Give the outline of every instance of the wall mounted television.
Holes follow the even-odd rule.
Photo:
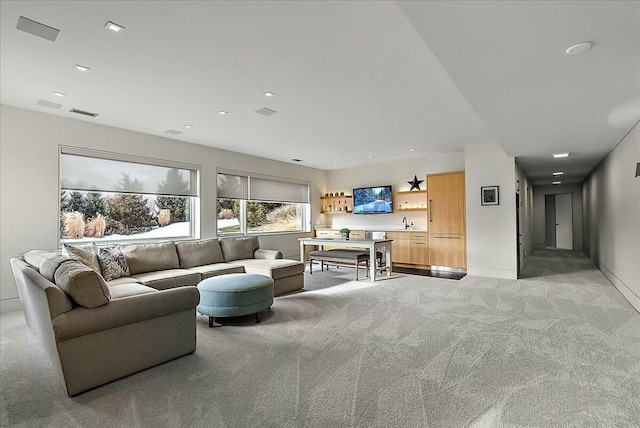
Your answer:
[[[393,200],[392,185],[386,185],[386,186],[355,188],[353,190],[353,210],[354,214],[378,214],[393,213]]]

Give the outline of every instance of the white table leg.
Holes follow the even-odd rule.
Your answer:
[[[371,245],[370,248],[370,273],[371,281],[375,283],[377,269],[376,266],[376,252],[375,245]]]
[[[392,252],[391,245],[389,242],[385,244],[386,250],[386,256],[385,265],[387,273],[387,276],[390,277],[392,272]]]
[[[305,245],[303,241],[300,241],[300,260],[304,265],[305,261],[305,257],[304,247]]]

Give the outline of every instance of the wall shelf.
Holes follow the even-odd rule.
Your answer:
[[[427,203],[427,190],[420,190],[418,191],[398,191],[394,192],[394,198],[395,212],[419,212],[421,211],[426,212],[428,208]]]
[[[321,196],[321,213],[327,213],[331,214],[338,213],[343,213],[348,214],[353,212],[352,195],[339,195],[335,196]]]

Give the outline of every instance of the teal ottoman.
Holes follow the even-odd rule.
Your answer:
[[[209,317],[209,327],[213,327],[216,317],[234,317],[252,314],[256,314],[256,322],[259,323],[261,319],[261,312],[270,308],[273,303],[274,295],[274,284],[273,279],[267,276],[257,274],[235,273],[211,277],[200,282],[197,286],[200,293],[200,303],[196,308],[198,312]]]

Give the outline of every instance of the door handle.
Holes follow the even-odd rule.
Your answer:
[[[433,202],[430,198],[429,203],[429,221],[432,222],[432,210]]]

